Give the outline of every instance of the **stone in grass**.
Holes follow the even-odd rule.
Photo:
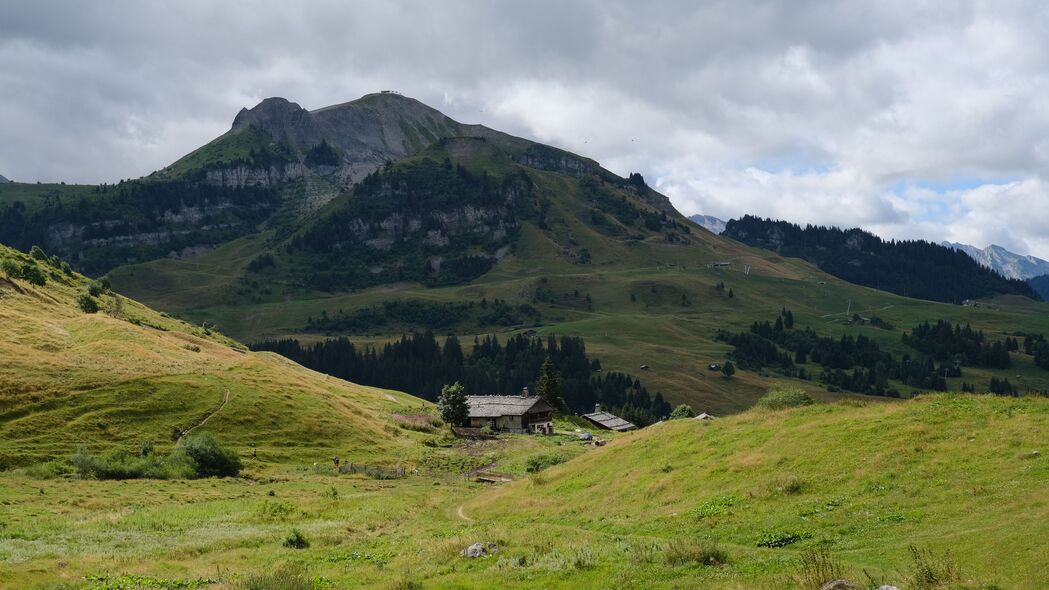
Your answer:
[[[899,588],[895,586],[889,585],[882,585],[877,588],[877,590],[899,590]]]
[[[476,558],[483,557],[489,554],[496,553],[498,549],[497,545],[493,543],[489,543],[487,546],[481,543],[476,543],[459,552],[462,556],[470,558]]]

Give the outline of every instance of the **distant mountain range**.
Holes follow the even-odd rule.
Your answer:
[[[12,181],[1,175],[0,176],[0,184],[4,184],[12,182]]]
[[[1007,278],[1026,280],[1038,276],[1049,274],[1049,261],[1044,260],[1033,256],[1017,254],[997,245],[991,245],[983,249],[971,245],[944,241],[941,245],[964,252],[985,267],[993,269]]]
[[[689,219],[704,228],[716,235],[721,234],[725,229],[726,225],[725,221],[713,216],[700,214],[689,216]]]

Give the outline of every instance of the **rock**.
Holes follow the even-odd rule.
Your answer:
[[[484,545],[480,543],[474,543],[474,544],[461,551],[461,555],[465,557],[472,558],[477,558],[485,556],[488,553]]]
[[[882,585],[877,588],[877,590],[899,590],[899,588],[895,586],[891,585]]]
[[[847,580],[843,579],[839,579],[830,581],[821,586],[820,590],[858,590],[858,587]]]

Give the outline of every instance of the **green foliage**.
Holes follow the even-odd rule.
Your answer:
[[[938,590],[952,588],[961,580],[961,574],[957,565],[948,552],[938,555],[934,554],[930,549],[922,550],[912,545],[908,547],[912,560],[912,568],[906,587],[915,590]]]
[[[722,374],[726,377],[731,377],[735,374],[736,370],[734,364],[730,361],[726,361],[722,366],[721,370]]]
[[[306,154],[304,162],[308,167],[325,166],[336,166],[340,163],[340,158],[338,153],[327,141],[322,139],[320,143],[310,148]]]
[[[42,286],[46,284],[46,277],[39,267],[34,262],[26,261],[20,264],[14,260],[8,259],[4,259],[0,264],[0,268],[9,278],[25,280],[31,284],[38,286]]]
[[[82,293],[78,295],[77,300],[78,307],[84,312],[90,314],[96,313],[99,309],[97,301],[88,293]]]
[[[528,473],[538,473],[550,467],[564,462],[569,459],[565,455],[553,453],[554,454],[546,454],[529,457],[525,464],[525,468]]]
[[[181,449],[194,463],[197,475],[201,477],[230,477],[238,475],[242,467],[242,463],[239,457],[233,450],[223,447],[210,431],[188,436],[181,445]]]
[[[804,538],[804,534],[785,530],[766,530],[761,533],[757,544],[758,547],[775,548],[783,547],[798,542]]]
[[[204,578],[177,580],[170,580],[147,576],[125,574],[118,576],[105,575],[101,576],[86,576],[87,585],[82,587],[81,590],[190,590],[210,587],[215,581]]]
[[[803,390],[795,386],[783,384],[777,384],[770,388],[766,394],[755,404],[760,407],[772,410],[778,410],[803,406],[815,404],[815,400]]]
[[[729,509],[742,503],[743,497],[736,495],[727,495],[711,499],[705,502],[689,514],[695,518],[700,519],[711,518],[725,515],[729,513]]]
[[[282,543],[283,547],[295,549],[305,549],[309,547],[310,543],[303,533],[297,529],[293,528],[284,539]]]
[[[548,355],[543,364],[541,370],[541,375],[536,384],[537,395],[556,410],[561,410],[565,408],[565,403],[562,397],[560,385],[558,377],[556,373],[552,359]]]
[[[153,453],[146,455],[139,453],[132,453],[126,450],[113,450],[97,455],[90,452],[84,447],[79,447],[69,459],[76,475],[84,479],[115,480],[136,479],[188,479],[197,475],[196,467],[192,460],[184,454],[177,452],[164,456]]]
[[[439,414],[444,422],[451,425],[461,425],[465,424],[469,416],[469,406],[464,388],[459,382],[443,387],[437,402]]]
[[[47,262],[47,256],[45,252],[37,245],[33,245],[29,251],[29,256],[35,260]]]
[[[674,408],[674,409],[669,416],[670,419],[675,419],[692,418],[697,415],[691,406],[686,404],[681,404]]]

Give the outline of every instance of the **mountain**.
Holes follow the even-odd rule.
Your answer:
[[[690,220],[711,232],[715,234],[720,234],[725,230],[726,222],[714,216],[700,214],[696,214],[688,217]]]
[[[1027,283],[1041,296],[1044,301],[1049,301],[1049,275],[1041,275],[1027,279]]]
[[[332,452],[361,457],[398,457],[415,452],[418,442],[396,433],[388,412],[418,406],[423,402],[410,396],[363,387],[310,371],[274,354],[249,352],[246,347],[206,326],[191,325],[153,310],[74,273],[55,258],[33,257],[0,245],[0,323],[8,327],[0,333],[0,470],[68,456],[81,444],[93,449],[137,449],[143,441],[152,441],[160,451],[172,447],[172,432],[192,428],[209,416],[206,427],[243,454],[253,447],[265,461],[301,460]]]
[[[992,269],[1007,278],[1025,280],[1038,276],[1049,274],[1049,261],[1044,260],[1030,255],[1022,255],[1014,253],[1000,246],[994,245],[981,249],[971,245],[948,242],[944,241],[942,245],[964,252],[985,267]]]
[[[960,303],[964,300],[1004,294],[1014,294],[1037,298],[1037,294],[1023,281],[1007,278],[978,264],[960,251],[923,241],[886,241],[860,229],[843,229],[812,226],[801,227],[795,224],[750,216],[728,222],[724,235],[756,247],[766,248],[787,256],[805,259],[829,273],[851,282],[911,297],[943,302]]]
[[[5,184],[13,182],[1,175],[0,176],[0,184]]]
[[[269,99],[238,114],[227,133],[153,175],[112,186],[0,185],[0,241],[11,235],[26,248],[38,243],[81,269],[102,270],[121,293],[198,325],[207,322],[233,337],[266,348],[293,350],[330,337],[347,336],[362,358],[383,358],[384,373],[350,370],[353,355],[318,359],[313,366],[381,387],[424,382],[429,393],[440,382],[462,378],[457,361],[436,366],[433,344],[456,334],[464,354],[525,348],[516,338],[544,338],[546,350],[585,347],[585,354],[553,355],[556,359],[588,359],[590,370],[572,366],[561,371],[592,382],[573,385],[573,391],[645,409],[686,402],[718,414],[749,408],[774,379],[790,379],[809,389],[906,395],[945,380],[924,362],[903,372],[903,356],[917,353],[901,343],[901,332],[926,321],[944,320],[985,330],[996,343],[1000,331],[1049,333],[1049,318],[1034,301],[1021,297],[1003,298],[994,310],[936,305],[857,286],[828,274],[812,264],[699,229],[635,173],[621,178],[589,158],[483,127],[456,122],[411,98],[384,92],[333,107],[308,111],[284,99]],[[776,344],[738,335],[756,323],[773,322],[786,309],[819,339],[847,335],[876,342],[892,361],[860,366],[852,356],[830,368],[815,362],[783,363],[782,354],[766,355]],[[471,381],[480,393],[515,393],[534,376],[510,370]],[[969,296],[991,274],[962,254],[938,247],[983,274],[939,285],[942,297]],[[990,378],[1004,379],[1006,370],[965,367],[962,375],[947,375],[948,385],[987,388]],[[1049,373],[1017,357],[1028,388],[1049,389]],[[710,365],[745,358],[748,366],[729,379],[705,370]],[[436,371],[395,380],[399,371]],[[613,373],[625,377],[596,394]]]

